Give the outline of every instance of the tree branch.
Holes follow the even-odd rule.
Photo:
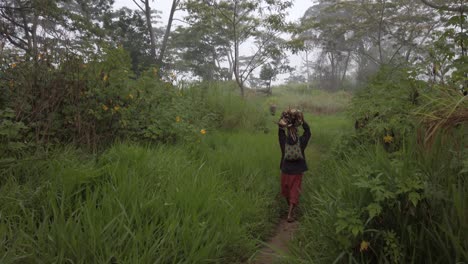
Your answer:
[[[145,12],[145,9],[142,8],[136,1],[137,0],[132,0],[142,12]]]
[[[16,46],[16,47],[25,51],[28,52],[28,48],[23,45],[21,45],[21,42],[18,42],[11,38],[11,36],[2,32],[0,32],[0,36],[5,36],[12,45]]]
[[[0,9],[4,9],[17,10],[32,9],[32,7],[30,6],[14,7],[2,5],[0,5]]]
[[[270,35],[260,43],[257,50],[253,56],[252,56],[244,70],[240,75],[242,77],[248,71],[251,66],[253,67],[256,66],[254,69],[258,67],[259,66],[254,65],[252,66],[253,63],[257,56],[261,56],[262,54],[265,56],[263,53],[263,48],[277,35],[273,34],[271,35]]]
[[[423,4],[424,4],[432,8],[445,11],[458,12],[463,12],[463,13],[468,11],[468,7],[467,9],[464,4],[462,4],[458,7],[454,7],[448,6],[440,5],[433,3],[428,0],[421,0]]]

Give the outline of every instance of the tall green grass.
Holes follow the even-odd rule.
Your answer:
[[[189,108],[202,118],[189,122],[214,123],[207,127],[206,135],[199,135],[191,142],[168,145],[144,145],[132,142],[118,143],[98,155],[92,155],[74,148],[55,148],[46,157],[34,157],[15,162],[0,171],[0,263],[241,263],[250,258],[273,229],[284,203],[279,194],[279,163],[280,155],[275,122],[279,119],[280,110],[273,116],[269,115],[264,98],[258,97],[241,99],[231,84],[217,83],[184,91],[184,96],[190,97],[206,109]],[[342,133],[341,127],[349,125],[342,116],[324,117],[305,113],[312,130],[312,145],[307,149],[311,170],[307,175],[314,176],[320,153],[328,149],[332,141]]]
[[[298,108],[306,112],[322,115],[333,115],[344,111],[350,102],[352,97],[350,93],[342,91],[334,92],[329,92],[317,89],[307,89],[306,85],[284,85],[273,88],[273,95],[269,100],[270,103],[278,105],[281,110],[291,107],[292,108]]]
[[[292,250],[293,256],[290,263],[462,263],[468,261],[468,226],[466,220],[468,208],[468,188],[466,184],[467,162],[459,147],[467,143],[461,127],[459,133],[440,138],[429,150],[420,148],[416,142],[409,141],[401,151],[396,153],[388,153],[380,146],[358,146],[339,155],[333,154],[323,159],[318,169],[317,177],[307,178],[303,195],[304,213],[299,231]],[[362,241],[370,243],[369,248],[360,250]]]
[[[259,97],[251,97],[241,98],[236,84],[232,82],[204,82],[206,83],[197,84],[186,90],[186,94],[195,102],[199,102],[199,108],[207,108],[212,112],[208,115],[212,115],[215,120],[214,124],[217,129],[233,131],[234,130],[238,131],[240,130],[253,132],[265,130],[269,125],[265,122],[268,115],[268,110],[263,103],[264,99]],[[199,111],[204,111],[200,109]]]
[[[259,239],[264,238],[277,218],[278,208],[276,196],[278,192],[278,155],[274,134],[213,134],[209,132],[196,147],[178,146],[163,146],[155,147],[119,144],[111,148],[101,156],[92,158],[73,150],[59,150],[47,160],[21,164],[2,173],[0,192],[0,263],[187,263],[233,263],[240,262],[250,256],[256,249]]]

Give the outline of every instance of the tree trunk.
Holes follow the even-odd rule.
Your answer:
[[[309,56],[309,52],[307,48],[306,51],[306,63],[307,79],[307,90],[310,90],[310,73]]]
[[[234,67],[233,67],[235,79],[239,87],[241,92],[241,96],[244,97],[244,83],[241,76],[240,77],[239,68],[239,44],[237,40],[235,40],[235,50],[234,63]]]
[[[165,53],[167,47],[167,43],[169,38],[170,33],[173,20],[173,17],[177,7],[179,0],[173,0],[173,1],[168,22],[165,33],[162,45],[160,51],[157,61],[157,63],[160,67],[162,65]]]
[[[349,63],[350,55],[351,55],[351,51],[348,51],[348,53],[344,68],[341,80],[341,86],[343,87],[344,80],[346,76],[347,71]]]
[[[151,19],[151,8],[149,4],[149,0],[145,0],[145,13],[148,32],[150,36],[151,54],[152,60],[156,61],[156,43],[155,39],[154,32]]]
[[[382,1],[382,8],[380,16],[379,26],[378,37],[379,58],[379,63],[382,65],[384,62],[382,47],[381,43],[382,39],[383,23],[385,7],[385,1],[386,0]]]
[[[244,97],[244,83],[241,76],[240,77],[239,66],[239,40],[237,34],[237,4],[238,4],[237,0],[236,0],[234,4],[233,21],[234,43],[234,49],[233,68],[236,81],[240,89],[241,95],[243,99]]]
[[[229,77],[228,75],[229,80],[232,80],[234,75],[234,68],[232,52],[231,47],[228,52],[226,49],[227,56],[229,67]]]

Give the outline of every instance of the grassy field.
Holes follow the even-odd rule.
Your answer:
[[[263,135],[216,134],[207,136],[199,149],[188,149],[183,146],[169,146],[154,147],[136,146],[128,143],[115,145],[98,158],[83,157],[75,150],[60,151],[48,160],[25,164],[3,173],[0,199],[1,221],[0,225],[1,263],[35,263],[39,260],[44,263],[108,263],[113,261],[120,263],[199,263],[205,261],[220,263],[233,263],[241,260],[255,250],[257,241],[267,234],[276,218],[277,168],[276,145]]]
[[[181,145],[144,145],[127,142],[115,144],[100,155],[90,155],[75,148],[67,147],[53,150],[47,158],[33,157],[0,171],[0,263],[240,263],[247,260],[270,234],[279,217],[284,201],[279,195],[279,166],[280,152],[277,140],[277,126],[273,123],[278,120],[280,111],[274,116],[268,116],[266,98],[254,98],[246,101],[225,97],[222,102],[225,107],[224,119],[220,131],[209,130],[199,141]],[[311,168],[307,175],[307,185],[313,177],[322,155],[351,124],[342,115],[322,116],[306,113],[312,132],[311,144],[307,151],[308,161]],[[248,110],[253,110],[262,105],[263,113],[252,114]]]
[[[298,84],[294,85],[286,85],[273,88],[273,94],[267,101],[270,103],[276,104],[282,110],[289,108],[297,108],[307,112],[319,115],[333,115],[344,111],[351,100],[351,94],[347,92],[341,91],[330,93],[315,89],[310,89],[308,90],[305,84]]]

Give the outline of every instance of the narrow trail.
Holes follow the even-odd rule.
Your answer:
[[[294,232],[299,228],[299,223],[296,221],[292,223],[288,223],[285,219],[281,219],[280,223],[277,226],[273,237],[271,237],[266,246],[261,249],[257,254],[255,258],[251,263],[258,264],[269,264],[278,263],[288,252],[288,245],[289,241],[293,238]]]
[[[292,223],[288,223],[283,215],[280,221],[277,225],[272,237],[265,243],[266,245],[258,251],[253,259],[247,263],[251,264],[274,264],[279,263],[288,255],[289,251],[288,246],[300,224],[298,221]],[[312,141],[306,151],[307,160],[309,167],[309,171],[315,171],[319,165],[323,152],[317,144]],[[305,177],[311,177],[311,173],[306,173]]]

